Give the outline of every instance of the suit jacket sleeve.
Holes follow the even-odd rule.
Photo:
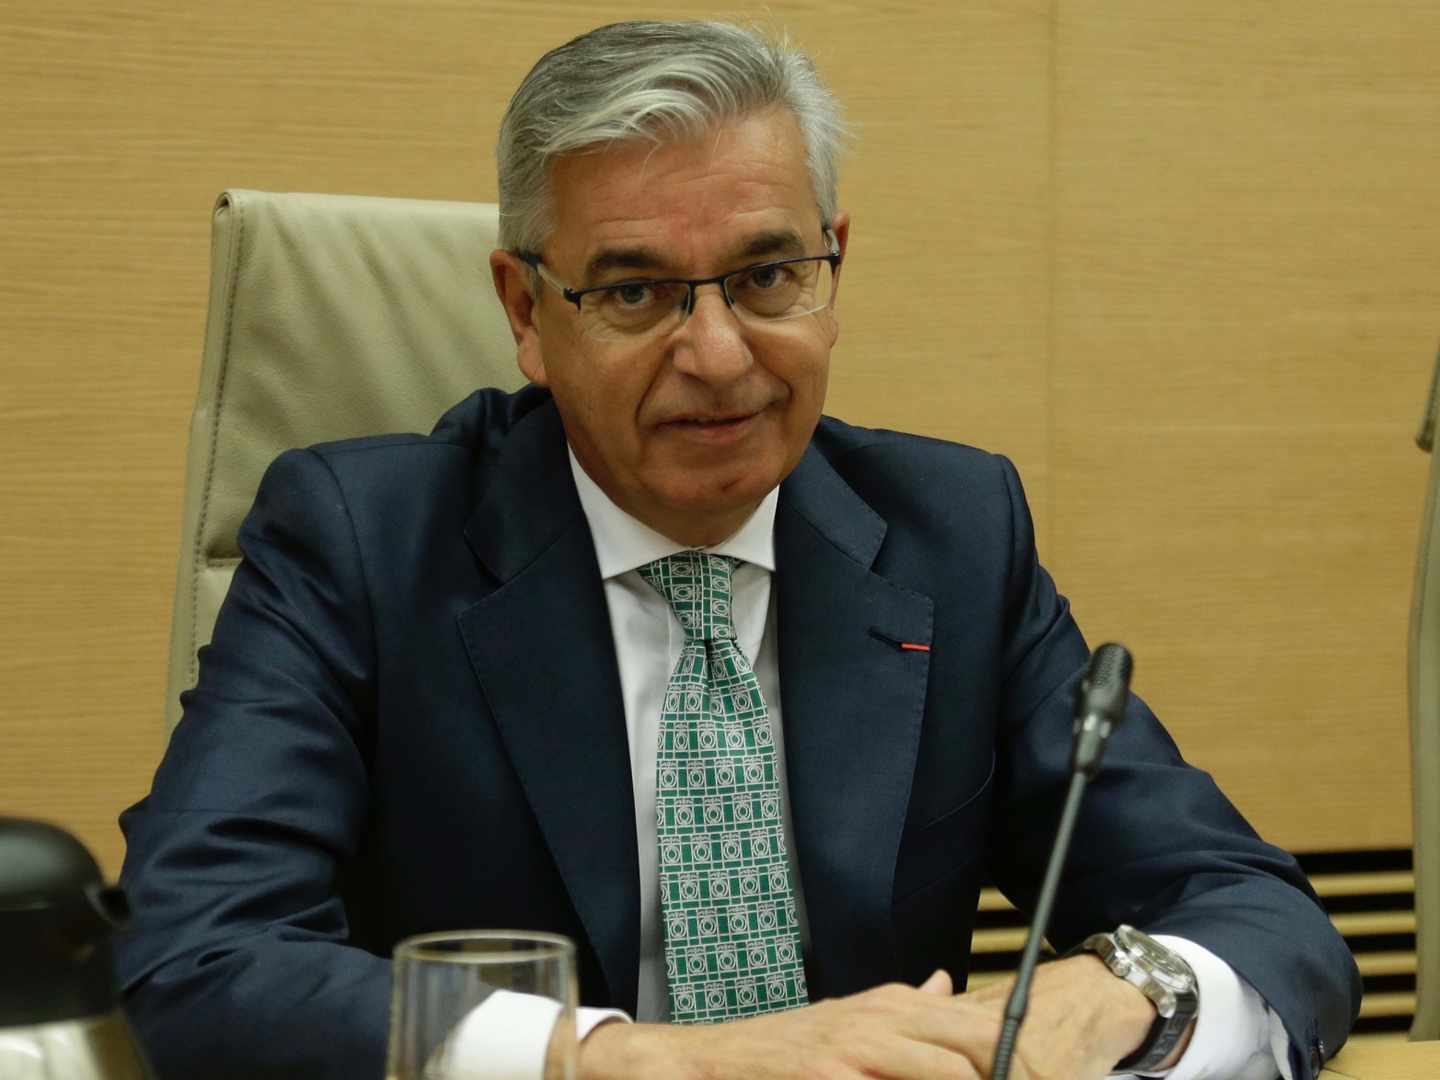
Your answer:
[[[121,816],[128,847],[122,878],[136,912],[136,927],[118,942],[118,964],[129,1010],[161,1077],[378,1077],[383,1070],[390,978],[389,961],[345,943],[350,929],[336,883],[364,831],[369,799],[366,760],[373,691],[373,635],[359,551],[343,497],[327,464],[313,452],[284,454],[269,470],[239,537],[243,556],[208,648],[202,651],[199,684],[182,698],[185,710],[148,797]]]
[[[1207,774],[1188,765],[1147,706],[1132,694],[1125,722],[1111,739],[1102,771],[1087,792],[1048,937],[1063,952],[1089,933],[1127,922],[1152,932],[1183,936],[1211,950],[1250,983],[1282,1019],[1290,1038],[1293,1077],[1312,1077],[1316,1050],[1327,1057],[1341,1046],[1358,1012],[1361,985],[1354,961],[1293,858],[1261,840]],[[1036,558],[1032,525],[1013,465],[1002,460],[1012,524],[1003,704],[997,758],[997,791],[988,863],[1001,888],[1021,909],[1032,909],[1066,789],[1074,692],[1088,655],[1065,601]]]

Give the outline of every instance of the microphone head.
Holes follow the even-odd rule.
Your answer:
[[[1095,713],[1115,727],[1124,719],[1129,684],[1133,670],[1133,659],[1128,649],[1117,643],[1106,643],[1098,647],[1093,653],[1086,673],[1077,689],[1076,718]]]

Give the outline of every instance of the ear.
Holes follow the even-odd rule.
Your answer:
[[[841,261],[837,268],[834,286],[835,291],[832,305],[838,302],[838,295],[848,243],[849,227],[851,220],[849,211],[838,211],[831,224],[831,230],[835,237]],[[832,325],[831,340],[832,347],[838,339],[839,333],[838,317],[832,314],[831,325]]]
[[[497,249],[490,254],[489,259],[494,287],[508,320],[517,348],[517,364],[527,379],[540,386],[548,386],[540,339],[540,332],[536,319],[536,298],[532,290],[532,272],[530,267],[511,252]]]
[[[843,269],[845,256],[848,245],[849,226],[851,221],[851,217],[848,211],[841,211],[837,212],[830,226],[831,231],[835,237],[841,259],[840,266],[837,270],[836,288],[838,292],[839,278],[839,271]]]

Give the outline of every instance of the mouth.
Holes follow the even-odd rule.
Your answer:
[[[752,418],[757,413],[740,413],[715,416],[694,416],[680,417],[667,423],[679,425],[687,425],[702,428],[712,428],[719,429],[740,424]]]
[[[753,425],[764,409],[753,412],[707,415],[703,414],[677,417],[662,423],[660,427],[684,438],[710,443],[722,442],[742,437]]]

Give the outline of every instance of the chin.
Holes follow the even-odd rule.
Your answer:
[[[733,508],[758,502],[781,481],[780,471],[772,468],[751,468],[738,473],[718,468],[713,475],[702,477],[698,483],[692,474],[675,487],[676,503],[698,509]]]

